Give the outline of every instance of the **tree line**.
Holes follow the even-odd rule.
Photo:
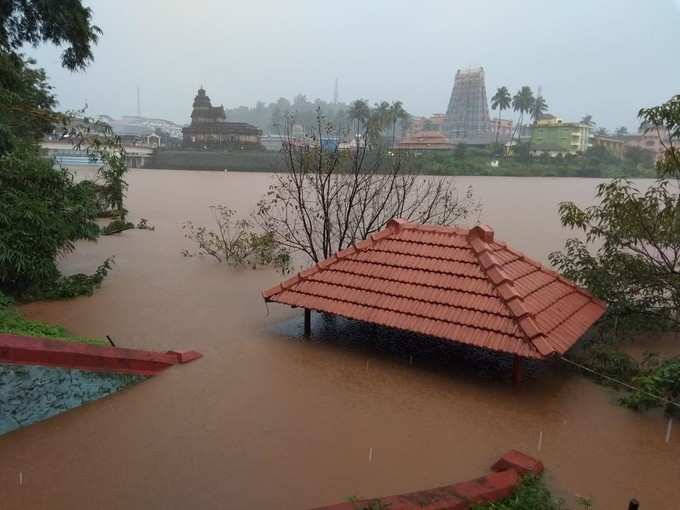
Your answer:
[[[291,101],[282,97],[275,102],[267,104],[259,100],[254,107],[242,106],[225,110],[228,120],[238,122],[245,122],[255,125],[266,133],[282,134],[285,129],[286,123],[290,121],[303,127],[306,132],[314,132],[319,112],[323,115],[324,121],[333,126],[339,133],[350,128],[353,134],[361,134],[366,126],[370,126],[370,134],[373,139],[384,134],[394,143],[399,136],[408,129],[412,117],[405,109],[402,101],[387,102],[381,101],[371,105],[366,99],[357,99],[349,104],[329,102],[319,99],[310,102],[304,94],[298,94]]]

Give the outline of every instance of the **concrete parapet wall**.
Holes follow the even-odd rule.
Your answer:
[[[483,477],[446,486],[410,493],[358,501],[341,503],[317,508],[313,510],[355,510],[359,508],[379,508],[386,507],[392,510],[467,510],[480,503],[494,502],[510,497],[520,484],[523,475],[530,474],[539,474],[543,472],[543,465],[540,461],[520,452],[513,450],[503,455],[491,468],[493,472]]]
[[[53,366],[86,370],[136,374],[145,376],[154,375],[174,364],[189,362],[202,356],[198,353],[193,351],[170,351],[165,353],[135,349],[96,346],[86,344],[15,335],[0,334],[0,363],[10,364]]]

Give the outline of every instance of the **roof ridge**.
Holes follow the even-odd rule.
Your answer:
[[[493,230],[490,235],[483,230],[471,230],[468,236],[468,240],[473,252],[477,258],[481,269],[487,277],[500,299],[510,312],[511,316],[518,327],[525,335],[525,340],[533,346],[543,357],[547,357],[557,352],[548,339],[546,334],[537,324],[534,316],[527,308],[523,299],[508,276],[503,269],[502,265],[496,257],[484,237],[486,235],[489,242],[493,242]]]
[[[464,228],[451,225],[431,224],[421,224],[406,222],[399,225],[404,229],[415,230],[425,232],[437,232],[445,234],[466,236],[470,230]]]

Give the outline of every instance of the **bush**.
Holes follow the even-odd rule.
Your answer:
[[[189,257],[196,255],[208,255],[214,258],[219,262],[235,267],[249,265],[254,268],[258,266],[272,266],[284,273],[289,272],[291,260],[289,252],[275,243],[272,235],[265,233],[258,233],[253,230],[253,226],[247,219],[234,220],[235,211],[225,206],[211,206],[217,229],[213,231],[204,226],[197,226],[188,220],[182,227],[185,231],[185,237],[195,242],[198,246],[198,251],[194,253],[188,250],[183,250],[183,255]]]
[[[54,167],[52,161],[41,158],[36,146],[25,145],[0,158],[0,240],[0,290],[19,297],[37,288],[42,289],[53,286],[58,282],[60,275],[56,263],[58,257],[73,251],[77,240],[95,240],[100,230],[95,222],[97,210],[97,201],[91,187],[84,183],[75,183],[68,170]]]
[[[564,505],[562,500],[554,498],[541,477],[528,476],[523,479],[522,483],[512,496],[501,501],[474,506],[472,510],[561,510],[565,509]]]
[[[631,409],[642,411],[654,408],[663,408],[667,416],[680,416],[680,358],[671,358],[659,362],[650,368],[643,370],[632,379],[632,385],[638,388],[619,400],[623,405]]]

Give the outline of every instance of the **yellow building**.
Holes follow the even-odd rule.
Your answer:
[[[602,147],[612,154],[620,159],[623,159],[626,145],[625,141],[621,139],[601,136],[594,136],[592,139],[592,143],[593,147]]]

